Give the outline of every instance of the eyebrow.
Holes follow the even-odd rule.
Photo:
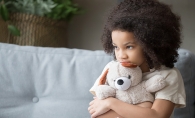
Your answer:
[[[136,42],[128,42],[123,45],[133,44],[136,44]],[[113,43],[111,44],[115,45],[117,44]]]
[[[137,44],[134,42],[128,42],[123,45],[133,44]]]

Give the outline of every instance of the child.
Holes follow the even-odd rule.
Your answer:
[[[180,73],[175,67],[174,69],[174,64],[177,60],[178,55],[177,50],[180,46],[181,42],[180,35],[180,18],[175,14],[171,10],[169,6],[159,2],[156,0],[124,0],[112,10],[109,16],[105,26],[104,31],[102,38],[103,46],[106,53],[113,54],[116,60],[122,64],[130,64],[137,65],[141,68],[143,75],[143,79],[147,79],[156,74],[159,74],[166,78],[167,86],[158,92],[154,93],[155,100],[152,104],[149,102],[145,102],[138,105],[134,105],[123,102],[117,99],[112,97],[102,100],[96,98],[90,102],[90,105],[88,109],[90,114],[92,118],[158,118],[170,118],[175,106],[176,107],[185,107],[185,93],[183,81]],[[95,84],[90,90],[92,93],[97,85],[98,78]],[[103,70],[104,71],[109,67],[109,62]]]

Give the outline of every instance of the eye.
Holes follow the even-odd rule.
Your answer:
[[[115,51],[118,51],[119,49],[119,47],[115,46],[113,46]]]
[[[133,46],[129,46],[125,47],[128,49],[133,49]]]
[[[130,87],[131,83],[131,82],[130,78],[126,77],[120,77],[116,79],[115,82],[115,87],[119,90],[126,90]]]
[[[113,46],[115,50],[119,48],[117,46]]]

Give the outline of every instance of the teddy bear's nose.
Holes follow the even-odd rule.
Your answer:
[[[118,85],[121,85],[125,82],[121,79],[119,79],[117,82]]]

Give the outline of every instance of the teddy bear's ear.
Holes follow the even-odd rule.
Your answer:
[[[106,81],[106,77],[109,69],[107,69],[102,75],[102,76],[99,81],[98,85],[104,85]]]

